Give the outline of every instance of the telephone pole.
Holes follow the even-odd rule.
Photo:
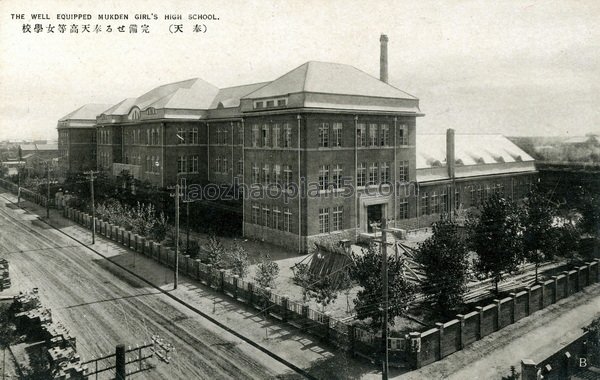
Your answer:
[[[50,195],[50,175],[49,177],[50,170],[48,161],[44,162],[46,163],[47,185],[47,191],[46,210],[46,217],[49,221],[50,217],[49,211]]]
[[[177,289],[178,283],[179,251],[179,205],[180,201],[179,199],[180,195],[180,191],[179,176],[177,182],[175,186],[175,194],[171,194],[175,199],[175,228],[176,232],[175,241],[176,239],[175,246],[175,258],[174,279],[174,290]]]
[[[383,351],[383,361],[382,380],[388,380],[389,364],[388,332],[388,278],[387,245],[387,222],[385,216],[381,221],[382,241],[381,247],[382,251],[382,266],[383,288],[383,298],[384,304],[382,337]]]
[[[92,220],[92,244],[95,244],[95,234],[96,230],[95,217],[95,210],[94,189],[94,179],[95,179],[94,175],[100,173],[97,171],[93,171],[92,170],[83,173],[89,175],[90,184],[91,198]]]

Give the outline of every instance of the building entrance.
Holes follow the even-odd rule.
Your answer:
[[[382,219],[383,213],[383,204],[378,204],[374,205],[367,206],[367,232],[372,234],[376,230],[372,227],[380,227]]]

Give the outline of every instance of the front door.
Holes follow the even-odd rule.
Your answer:
[[[383,204],[377,204],[373,205],[367,206],[367,232],[370,233],[376,232],[373,227],[377,227],[377,228],[381,226],[382,217],[383,211],[382,213]]]

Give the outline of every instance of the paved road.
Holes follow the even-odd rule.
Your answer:
[[[9,259],[13,292],[39,287],[42,303],[52,309],[53,318],[68,327],[77,340],[78,353],[85,359],[113,352],[116,344],[123,343],[130,345],[147,341],[152,334],[159,334],[176,347],[172,363],[168,365],[159,362],[157,369],[134,376],[134,378],[165,379],[261,379],[278,377],[299,378],[292,370],[175,302],[165,295],[126,273],[112,274],[121,270],[117,268],[106,269],[110,264],[89,250],[38,220],[36,216],[14,207],[4,197],[0,197],[0,255]]]

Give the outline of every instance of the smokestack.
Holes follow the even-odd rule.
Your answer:
[[[455,178],[455,161],[456,163],[455,154],[455,133],[454,129],[448,128],[446,136],[446,162],[448,173],[449,178]]]
[[[380,80],[388,84],[388,55],[387,48],[388,38],[386,34],[382,34],[380,38]]]

